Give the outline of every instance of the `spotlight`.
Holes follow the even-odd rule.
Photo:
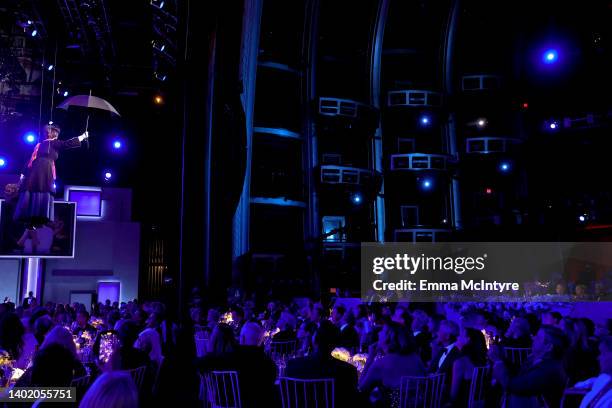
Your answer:
[[[31,34],[32,37],[36,37],[38,33],[36,29],[34,29]]]
[[[54,181],[53,185],[53,189],[56,190],[57,189],[57,185]]]
[[[162,44],[160,48],[160,52],[161,50],[163,52],[165,49],[165,44]]]
[[[363,200],[361,194],[357,193],[353,195],[351,199],[354,204],[360,204]]]
[[[162,0],[159,5],[159,8],[162,9],[163,9],[163,8],[165,4],[164,0],[163,2]]]
[[[511,166],[509,162],[501,162],[499,166],[500,171],[505,172],[509,172],[511,168]]]
[[[0,168],[2,168],[6,167],[7,163],[6,159],[4,157],[0,157]]]
[[[558,59],[558,53],[556,49],[548,49],[543,53],[542,58],[543,62],[548,65],[556,63]]]
[[[559,123],[555,120],[550,120],[552,121],[547,122],[546,127],[548,130],[553,131],[557,131],[560,127]]]
[[[421,181],[421,188],[424,190],[430,190],[433,186],[433,182],[430,178],[426,178]]]
[[[24,141],[29,144],[33,144],[36,140],[36,135],[32,132],[27,132],[24,137]]]
[[[429,126],[431,122],[431,118],[429,116],[425,115],[423,115],[422,117],[421,115],[420,121],[421,125],[425,126]]]
[[[448,222],[448,221],[445,217],[443,220],[442,218],[442,223],[445,224],[449,223]]]
[[[478,119],[476,123],[477,126],[482,129],[483,128],[485,127],[487,123],[486,119],[482,118],[480,119]]]
[[[164,102],[164,98],[160,95],[155,95],[153,100],[156,105],[162,105]]]
[[[111,171],[107,171],[104,173],[104,177],[105,181],[109,181],[112,177],[112,175]]]
[[[587,218],[587,216],[583,214],[584,215],[580,215],[578,218],[580,222],[585,222]]]
[[[485,192],[487,195],[491,195],[493,192],[492,188],[487,187],[485,190]]]
[[[63,94],[64,97],[66,97],[70,94],[69,93],[68,91],[64,91]]]
[[[119,140],[115,140],[113,143],[113,148],[117,150],[121,149],[122,145],[121,141]]]
[[[523,102],[521,106],[522,106],[523,109],[527,109],[529,108],[529,104],[527,102]]]
[[[50,64],[47,68],[48,71],[52,71],[54,69],[54,65],[52,64]]]

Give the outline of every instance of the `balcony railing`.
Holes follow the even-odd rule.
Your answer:
[[[501,87],[501,76],[496,75],[484,74],[480,74],[476,75],[467,75],[462,77],[462,91],[487,91],[496,90]]]
[[[326,184],[339,184],[362,185],[370,183],[374,181],[376,174],[374,170],[365,169],[353,167],[332,165],[322,165],[320,172],[320,182]]]
[[[466,154],[482,154],[503,153],[507,153],[523,142],[519,139],[506,137],[471,137],[466,139]]]
[[[401,90],[389,91],[387,95],[387,107],[399,107],[403,106],[410,107],[436,107],[441,105],[441,94],[437,92],[426,90],[415,90],[410,89],[406,90]]]
[[[433,170],[439,170],[443,171],[448,169],[448,165],[452,161],[452,157],[448,155],[436,154],[412,153],[407,153],[405,154],[397,154],[391,155],[391,171],[402,171],[406,170],[410,171]]]
[[[399,242],[439,242],[439,240],[448,238],[452,232],[452,229],[420,228],[409,228],[405,229],[394,229],[394,241]]]

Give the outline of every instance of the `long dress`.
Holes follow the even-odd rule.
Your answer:
[[[35,225],[40,225],[46,223],[51,217],[51,212],[53,203],[53,199],[52,195],[55,191],[54,182],[56,178],[55,162],[58,158],[60,151],[67,149],[79,147],[81,143],[77,137],[68,140],[48,139],[37,144],[27,167],[26,176],[21,185],[19,197],[15,211],[14,218],[16,221],[20,221]]]

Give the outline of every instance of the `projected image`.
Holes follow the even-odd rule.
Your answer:
[[[70,258],[74,257],[74,234],[75,228],[76,206],[73,202],[54,202],[51,219],[44,223],[34,226],[26,224],[13,220],[14,206],[12,201],[0,200],[0,257],[9,258],[32,257],[53,257]]]

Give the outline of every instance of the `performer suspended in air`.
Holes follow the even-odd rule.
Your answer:
[[[53,203],[52,195],[55,191],[54,183],[56,179],[55,163],[61,150],[79,147],[82,141],[88,139],[88,132],[67,140],[59,140],[60,128],[54,124],[46,125],[47,138],[36,145],[25,171],[26,175],[21,175],[19,196],[13,220],[25,222],[29,228],[42,225],[50,220]]]

